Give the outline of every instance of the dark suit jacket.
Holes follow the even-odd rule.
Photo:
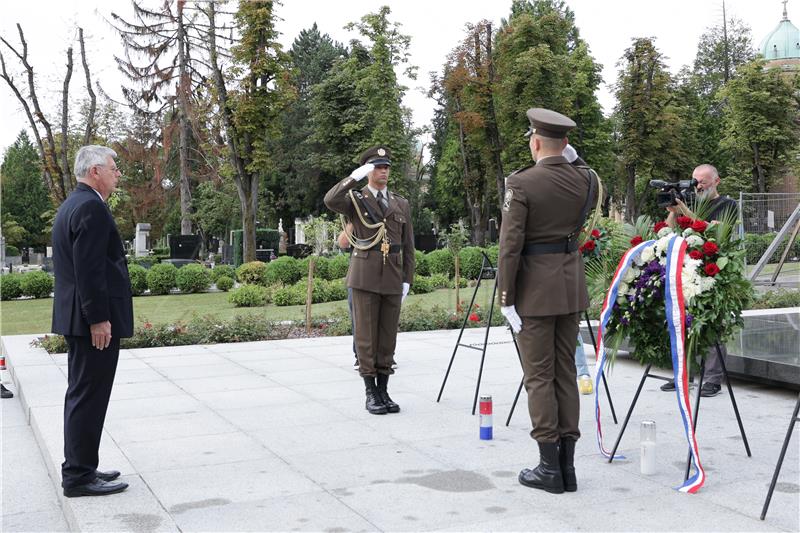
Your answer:
[[[585,281],[584,265],[580,252],[533,255],[521,255],[526,242],[549,243],[563,241],[580,223],[580,214],[589,192],[589,178],[586,170],[570,165],[564,157],[546,157],[536,164],[511,175],[507,180],[500,240],[498,284],[502,306],[515,305],[519,315],[531,317],[561,315],[582,311],[588,307],[588,294]],[[590,208],[595,206],[597,186],[590,202]]]
[[[347,287],[382,294],[402,294],[402,282],[412,284],[415,267],[415,257],[414,238],[409,201],[390,191],[388,199],[389,206],[384,215],[388,240],[391,245],[401,245],[401,253],[393,253],[388,255],[385,262],[379,244],[369,251],[353,250],[347,277]],[[367,239],[377,230],[366,228],[362,223],[348,194],[359,182],[348,177],[336,184],[325,196],[324,201],[327,207],[336,212],[342,214],[353,223],[353,234],[360,239]],[[359,193],[361,205],[369,210],[362,213],[364,219],[370,222],[369,212],[380,214],[377,199],[373,196],[368,187],[364,186]]]
[[[123,244],[110,210],[97,193],[86,184],[80,183],[58,209],[52,232],[53,262],[55,281],[52,328],[53,333],[74,336],[90,336],[89,325],[106,321],[111,321],[111,336],[117,338],[131,337],[133,333],[133,317],[132,294]]]

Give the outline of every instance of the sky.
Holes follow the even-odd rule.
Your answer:
[[[401,23],[401,31],[411,36],[410,63],[418,67],[418,80],[400,79],[409,88],[403,103],[413,110],[415,126],[430,124],[435,104],[425,96],[431,71],[440,72],[447,55],[465,35],[465,24],[488,19],[498,28],[501,20],[508,17],[511,0],[350,0],[335,2],[328,0],[284,0],[277,10],[281,44],[288,49],[299,32],[316,22],[320,31],[345,44],[360,35],[344,29],[345,25],[384,5],[391,7],[390,20]],[[114,55],[122,55],[123,49],[119,38],[106,21],[112,11],[129,18],[131,13],[130,0],[106,0],[94,3],[83,0],[30,0],[26,2],[3,2],[0,35],[15,46],[19,45],[16,23],[21,23],[29,48],[29,60],[36,72],[40,102],[47,114],[60,114],[61,89],[66,68],[66,48],[75,45],[74,68],[70,88],[72,95],[83,91],[84,82],[77,42],[77,26],[83,27],[92,76],[112,98],[121,99],[120,87],[123,81],[114,61]],[[566,0],[573,12],[582,38],[588,42],[592,55],[602,66],[603,86],[599,89],[598,98],[607,114],[614,108],[612,86],[617,76],[617,62],[634,37],[654,37],[672,73],[693,62],[698,41],[704,30],[722,21],[722,0]],[[754,47],[780,22],[783,8],[783,0],[726,0],[727,16],[741,19],[751,27]],[[29,129],[27,117],[5,81],[0,80],[0,154],[12,143],[21,129]],[[18,63],[9,49],[0,43],[0,48],[9,70],[25,86]],[[800,25],[800,0],[788,0],[788,17]],[[145,0],[145,6],[158,6],[162,0]]]

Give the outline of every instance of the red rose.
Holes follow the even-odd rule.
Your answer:
[[[720,268],[718,267],[716,263],[709,263],[705,265],[704,269],[705,273],[709,276],[714,276],[720,272]]]
[[[587,240],[581,247],[581,251],[591,251],[595,249],[596,245],[596,243],[592,240]]]
[[[662,221],[660,221],[655,223],[654,228],[654,232],[657,233],[662,229],[668,226],[666,222]]]
[[[695,220],[692,224],[691,226],[692,230],[693,230],[700,233],[704,232],[708,225],[705,221],[701,220]]]
[[[702,259],[704,253],[698,250],[692,250],[689,254],[690,258],[695,260]]]
[[[601,236],[601,234],[599,230],[597,229],[593,229],[591,233],[592,238],[600,238]]]
[[[479,316],[475,313],[471,313],[469,317],[469,321],[476,322],[480,321],[480,320]]]
[[[630,240],[630,244],[633,246],[635,246],[643,242],[643,238],[641,236],[637,235]]]
[[[703,245],[703,252],[708,256],[712,256],[718,253],[719,249],[717,245],[715,243],[707,241]]]
[[[680,216],[677,218],[677,222],[681,229],[686,229],[692,226],[692,222],[693,222],[691,218],[684,216]]]

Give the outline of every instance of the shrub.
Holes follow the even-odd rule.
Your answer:
[[[232,280],[236,280],[236,271],[233,266],[229,265],[216,265],[211,271],[211,281],[216,283],[219,278],[223,276],[230,278]]]
[[[283,286],[276,288],[272,296],[273,303],[277,306],[284,306],[301,305],[305,304],[306,298],[306,289],[305,285],[301,286],[299,285],[293,285]]]
[[[346,285],[344,279],[336,279],[328,281],[328,297],[326,301],[335,301],[346,300],[348,294]]]
[[[211,277],[210,270],[199,264],[188,264],[179,269],[176,274],[176,284],[179,290],[185,293],[202,292],[208,289],[211,283]]]
[[[756,297],[751,307],[753,309],[765,309],[789,307],[796,307],[800,306],[800,291],[796,290],[783,290],[769,291]]]
[[[499,245],[495,244],[486,248],[485,250],[487,254],[492,262],[492,266],[496,268],[498,265],[499,249]]]
[[[228,301],[237,307],[256,307],[265,305],[267,298],[267,289],[263,286],[251,284],[245,284],[230,293]]]
[[[224,275],[217,278],[216,283],[216,288],[222,291],[229,291],[234,285],[234,280],[230,277]]]
[[[35,271],[22,274],[21,284],[21,288],[24,295],[36,298],[48,298],[53,290],[54,282],[53,277],[47,273],[42,271]]]
[[[7,245],[6,248],[6,256],[12,257],[15,256],[21,256],[20,251],[16,246],[12,245]]]
[[[129,264],[128,269],[132,293],[135,297],[143,294],[147,288],[147,269],[140,265],[136,264]]]
[[[169,247],[157,247],[152,249],[152,254],[155,255],[170,257],[170,251]]]
[[[440,289],[452,287],[453,285],[447,275],[441,274],[434,274],[428,277],[434,289]]]
[[[409,291],[413,294],[420,294],[429,293],[435,290],[435,287],[431,281],[430,277],[424,276],[415,276],[412,284]]]
[[[460,277],[459,280],[459,288],[466,288],[468,285],[468,281],[466,278]],[[447,285],[451,288],[455,288],[455,278],[454,278],[450,280],[449,281],[449,285]]]
[[[465,247],[459,252],[460,268],[460,275],[468,279],[477,279],[480,274],[483,261],[482,249],[478,247]]]
[[[416,264],[415,269],[415,274],[425,276],[430,275],[430,271],[428,263],[428,256],[419,250],[415,250],[415,260]]]
[[[452,253],[447,249],[440,249],[428,253],[426,258],[430,274],[444,274],[451,278],[454,274],[454,263]]]
[[[330,279],[333,280],[346,277],[348,271],[350,258],[349,254],[339,254],[331,258],[328,264],[328,274]]]
[[[18,298],[23,295],[21,283],[22,274],[13,274],[1,275],[0,278],[0,300],[8,300]]]
[[[266,278],[268,284],[281,283],[285,285],[290,285],[298,281],[302,276],[302,270],[299,260],[288,256],[283,256],[269,263]],[[307,273],[307,265],[306,270]]]
[[[156,257],[152,256],[144,256],[140,257],[128,257],[127,260],[128,264],[138,265],[146,269],[148,269],[153,265],[158,263],[159,261]]]
[[[755,266],[775,237],[777,233],[753,234],[749,233],[744,236],[744,242],[747,263]],[[786,246],[786,240],[784,239],[774,252],[768,263],[777,263]],[[789,259],[800,257],[800,240],[796,240],[792,246],[788,256]]]
[[[327,257],[319,256],[315,256],[315,264],[314,277],[327,280],[331,279],[329,272],[329,265],[330,261]],[[307,279],[309,264],[312,256],[309,256],[299,260],[299,266],[301,274],[300,279]]]
[[[151,294],[158,295],[169,294],[170,290],[175,286],[177,269],[172,263],[159,263],[151,267],[147,274],[147,285]]]
[[[241,284],[246,284],[266,286],[268,277],[267,275],[268,267],[266,263],[259,261],[253,261],[240,265],[236,271],[236,277]]]

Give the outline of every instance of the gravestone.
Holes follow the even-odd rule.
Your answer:
[[[170,259],[193,260],[198,260],[202,242],[202,238],[198,235],[169,235]]]
[[[134,242],[134,253],[135,257],[141,257],[149,255],[150,243],[149,234],[152,226],[148,223],[136,223],[136,230]]]

